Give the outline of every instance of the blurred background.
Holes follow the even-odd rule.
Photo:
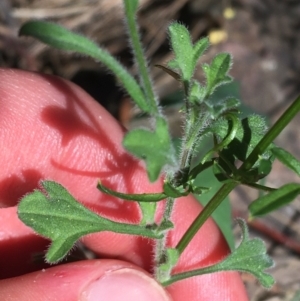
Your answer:
[[[155,0],[140,0],[138,20],[153,79],[169,120],[173,137],[181,137],[181,117],[179,112],[181,98],[179,83],[160,69],[155,67],[155,63],[164,65],[171,57],[166,30],[169,23],[173,20],[178,20],[187,26],[195,40],[205,36],[209,37],[211,46],[199,63],[210,62],[216,53],[225,51],[232,53],[234,62],[230,73],[236,80],[229,88],[232,94],[240,97],[248,113],[254,112],[262,114],[270,124],[274,123],[285,109],[300,93],[300,0],[295,0]],[[50,48],[30,38],[19,38],[17,33],[22,23],[32,19],[46,20],[61,24],[69,29],[87,36],[104,47],[113,54],[135,74],[134,68],[123,24],[122,0],[0,0],[0,67],[10,67],[53,74],[72,80],[86,90],[129,129],[147,121],[138,116],[138,111],[118,86],[115,78],[107,73],[101,64],[83,56],[65,53]],[[243,275],[252,301],[277,300],[300,301],[300,199],[262,219],[256,220],[250,223],[251,235],[260,236],[266,241],[269,251],[278,265],[271,271],[278,283],[269,291],[261,289],[252,276]],[[297,116],[277,140],[277,144],[286,148],[300,160],[300,116]],[[230,199],[234,217],[241,216],[247,218],[247,204],[257,197],[257,191],[242,186],[231,194]],[[299,182],[299,178],[289,172],[280,164],[275,163],[273,170],[265,184],[276,188],[288,182]],[[201,80],[203,76],[200,65],[195,76]],[[238,242],[240,229],[233,227]]]

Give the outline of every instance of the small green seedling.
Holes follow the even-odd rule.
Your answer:
[[[154,269],[156,279],[165,286],[186,278],[209,273],[232,270],[248,272],[256,276],[263,286],[270,288],[275,280],[264,270],[273,266],[273,261],[267,254],[263,241],[249,238],[246,222],[238,220],[243,236],[241,244],[223,261],[208,267],[177,274],[171,272],[184,250],[204,223],[224,200],[233,189],[240,185],[247,185],[266,192],[263,196],[252,202],[249,208],[252,218],[269,213],[275,209],[292,201],[300,192],[300,184],[291,183],[277,189],[264,186],[258,182],[270,173],[275,158],[300,175],[300,162],[286,151],[273,145],[273,141],[300,110],[300,97],[296,99],[274,125],[268,130],[263,117],[252,115],[241,119],[239,110],[240,102],[237,98],[227,95],[216,101],[214,96],[219,87],[233,81],[228,73],[232,63],[231,56],[227,53],[217,54],[210,64],[203,64],[202,68],[205,76],[205,83],[200,83],[194,76],[195,69],[200,58],[210,45],[208,39],[204,38],[193,43],[186,27],[175,21],[168,28],[173,58],[166,66],[158,66],[181,83],[184,94],[184,133],[181,141],[180,156],[177,158],[166,120],[163,114],[154,91],[140,41],[135,16],[138,5],[138,0],[123,0],[130,42],[140,77],[138,81],[114,58],[110,54],[90,40],[53,23],[33,21],[27,23],[20,29],[20,35],[32,36],[53,47],[87,55],[102,63],[117,76],[126,91],[141,111],[147,114],[152,121],[152,129],[135,129],[125,135],[122,146],[134,156],[144,160],[149,179],[152,183],[160,177],[165,178],[161,193],[127,194],[113,190],[103,185],[100,178],[97,188],[103,193],[137,203],[140,207],[143,217],[139,224],[119,223],[97,215],[76,201],[69,192],[58,183],[47,181],[42,182],[42,190],[37,190],[23,197],[18,208],[19,218],[38,233],[52,241],[46,256],[47,262],[54,263],[62,260],[81,236],[94,232],[109,231],[147,237],[156,240]],[[184,234],[176,246],[168,249],[165,238],[174,226],[171,220],[173,206],[177,198],[193,193],[201,198],[209,189],[204,181],[201,186],[197,184],[198,177],[210,167],[221,186]],[[200,159],[196,152],[204,138],[211,139],[213,146]],[[155,223],[156,203],[166,199],[165,211],[159,223]]]

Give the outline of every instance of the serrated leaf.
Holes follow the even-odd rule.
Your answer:
[[[127,150],[135,156],[141,159],[145,160],[147,169],[148,176],[151,182],[156,181],[161,171],[166,164],[171,164],[170,158],[170,154],[173,150],[172,149],[167,123],[165,120],[159,117],[156,123],[156,129],[153,131],[143,129],[139,129],[133,130],[126,134],[123,141],[123,145],[125,148]]]
[[[232,81],[232,79],[227,73],[229,70],[231,66],[231,56],[227,53],[221,53],[217,55],[216,55],[210,65],[206,64],[203,64],[202,67],[206,77],[207,87],[206,85],[207,91],[207,96],[210,96],[218,86],[225,84],[226,84]]]
[[[295,183],[291,183],[283,186],[263,196],[252,202],[249,206],[249,210],[252,217],[262,216],[279,208],[293,201],[300,193],[300,184]]]
[[[292,170],[299,176],[300,176],[300,161],[298,160],[291,154],[287,151],[279,147],[274,147],[270,150],[273,154],[279,161]]]
[[[111,55],[105,50],[101,48],[92,41],[78,34],[72,32],[56,24],[42,21],[31,21],[24,24],[21,28],[19,34],[21,36],[31,36],[53,47],[60,49],[84,54],[89,56],[104,64],[104,65],[116,75],[128,93],[138,106],[145,112],[151,113],[152,109],[146,100],[143,92],[137,82],[127,70]]]
[[[44,192],[37,190],[23,197],[18,206],[18,216],[25,224],[41,235],[50,239],[52,242],[46,256],[47,263],[55,263],[61,260],[68,254],[75,243],[82,236],[92,233],[103,231],[111,231],[119,233],[126,233],[136,235],[140,235],[155,238],[162,236],[153,231],[137,225],[118,223],[102,217],[89,210],[75,200],[69,192],[62,186],[56,182],[48,181],[41,182]]]
[[[269,274],[265,272],[265,270],[274,266],[273,260],[267,255],[266,250],[265,244],[262,240],[257,238],[249,239],[249,236],[247,226],[244,220],[238,219],[237,221],[241,227],[243,236],[240,244],[234,252],[230,255],[223,261],[214,267],[218,266],[219,271],[224,271],[235,270],[243,272],[247,272],[253,274],[260,282],[263,286],[267,288],[271,288],[275,282],[274,278]]]
[[[257,238],[249,239],[248,229],[245,220],[239,219],[237,220],[242,230],[243,236],[240,244],[229,256],[222,261],[216,264],[203,268],[189,271],[172,275],[169,279],[164,280],[162,285],[166,286],[180,280],[195,276],[224,271],[235,271],[246,272],[254,275],[264,287],[271,288],[275,282],[274,278],[268,273],[265,270],[274,266],[273,260],[267,255],[265,246],[263,241]]]

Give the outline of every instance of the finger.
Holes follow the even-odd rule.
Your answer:
[[[14,191],[13,197],[4,193],[0,198],[4,200],[3,205],[8,206],[15,203],[23,194],[36,187],[38,180],[45,178],[60,182],[80,201],[99,213],[114,219],[135,222],[139,220],[140,214],[136,205],[103,195],[95,187],[99,177],[107,186],[117,190],[130,193],[161,191],[161,183],[149,184],[143,166],[124,151],[121,145],[123,131],[109,114],[77,87],[65,81],[52,77],[17,71],[6,72],[0,74],[0,90],[2,94],[0,101],[4,113],[0,120],[0,128],[6,125],[5,131],[1,131],[1,141],[14,152],[7,154],[3,161],[4,168],[0,172],[0,191]],[[153,243],[143,238],[109,233],[101,233],[87,237],[83,240],[97,252],[108,257],[119,258],[133,262],[150,271],[152,266]],[[179,300],[188,295],[192,301],[205,294],[204,300],[212,300],[208,296],[217,292],[231,300],[246,300],[245,292],[237,273],[219,273],[211,275],[196,277],[176,283],[169,287],[175,300]],[[210,220],[204,226],[185,251],[176,269],[179,271],[211,264],[228,254],[228,247],[214,223]],[[201,210],[199,203],[190,196],[177,200],[173,219],[176,225],[169,238],[169,245],[175,246],[182,234]],[[218,290],[206,285],[213,280]],[[18,137],[17,141],[12,141],[12,137]],[[21,99],[18,107],[15,102]]]
[[[148,274],[138,267],[126,262],[114,260],[90,260],[58,266],[48,269],[21,276],[0,281],[0,292],[1,300],[18,301],[42,301],[47,300],[52,301],[97,301],[104,300],[117,301],[121,300],[126,301],[171,301],[169,294]]]
[[[75,198],[102,215],[118,220],[123,220],[136,223],[140,218],[140,213],[136,203],[126,202],[100,193],[95,186],[100,178],[103,183],[114,189],[125,192],[138,192],[156,191],[161,188],[159,183],[150,185],[141,163],[134,159],[123,150],[122,145],[123,131],[113,118],[99,105],[78,87],[68,82],[54,77],[13,70],[1,70],[0,75],[0,104],[1,108],[0,129],[0,138],[5,149],[1,158],[0,183],[0,198],[3,206],[14,206],[22,196],[37,187],[40,180],[45,179],[55,180],[63,185],[73,194]],[[151,253],[151,244],[145,247],[141,245],[142,239],[128,236],[109,233],[103,233],[96,236],[97,245],[89,244],[99,255],[126,258],[131,254],[141,254],[140,247]],[[133,261],[144,266],[149,266],[149,260],[138,262],[148,257],[137,256]]]

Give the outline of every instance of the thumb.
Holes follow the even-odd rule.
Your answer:
[[[0,296],[5,297],[1,300],[20,301],[27,301],[31,300],[40,301],[45,300],[45,295],[48,301],[72,301],[76,300],[81,301],[128,301],[171,301],[170,295],[150,276],[140,268],[129,263],[117,260],[90,260],[62,265],[21,276],[0,281]]]
[[[141,301],[151,301],[155,300],[160,301],[164,301],[171,300],[161,286],[146,274],[140,271],[130,268],[123,268],[118,270],[110,271],[104,276],[90,283],[85,290],[81,293],[80,301],[98,301],[103,300],[118,301],[122,300]]]

